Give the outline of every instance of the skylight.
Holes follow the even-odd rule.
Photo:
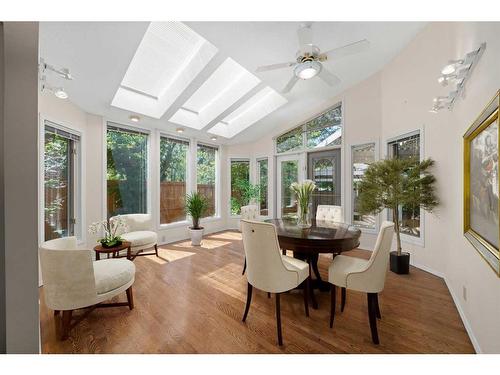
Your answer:
[[[256,122],[260,120],[283,105],[288,101],[285,98],[269,87],[266,87],[260,91],[209,130],[210,133],[224,137],[231,138]]]
[[[171,118],[169,121],[182,125],[196,129],[201,129],[212,121],[252,89],[260,83],[259,79],[233,60],[228,57],[217,69]]]
[[[111,104],[116,107],[139,113],[159,119],[193,80],[205,67],[217,52],[217,48],[181,22],[151,22],[139,46],[115,95]]]

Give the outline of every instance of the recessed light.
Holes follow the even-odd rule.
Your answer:
[[[140,121],[140,117],[136,115],[133,115],[129,116],[130,121],[134,122],[138,122]]]
[[[212,136],[211,139],[212,141],[216,141],[217,139],[217,137],[216,136]]]
[[[182,128],[177,128],[176,131],[178,133],[183,133],[184,131],[184,129]]]
[[[57,88],[55,89],[54,90],[54,95],[59,98],[62,99],[67,99],[68,97],[68,95],[63,88]]]

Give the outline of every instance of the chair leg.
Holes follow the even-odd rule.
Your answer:
[[[379,344],[379,340],[376,320],[377,322],[376,313],[376,293],[367,293],[368,303],[368,308],[369,320],[372,338],[373,343],[375,344]]]
[[[276,299],[276,312],[277,328],[278,342],[279,346],[282,346],[283,344],[282,336],[281,321],[280,302],[280,293],[276,293],[275,295]]]
[[[381,315],[379,305],[378,297],[378,293],[376,293],[375,296],[375,303],[376,311],[376,315],[378,319],[381,319]]]
[[[331,297],[330,316],[330,328],[334,327],[333,326],[335,312],[336,304],[336,286],[332,284],[331,289]]]
[[[346,289],[347,288],[343,287],[341,289],[341,312],[343,312],[345,307],[346,299]]]
[[[65,340],[68,338],[71,324],[72,314],[73,310],[64,310],[62,316],[62,327],[61,340]]]
[[[245,273],[247,265],[246,258],[245,256],[244,263],[242,274],[243,276]]]
[[[129,308],[131,311],[134,307],[134,303],[133,296],[132,286],[130,286],[126,291],[127,299]]]
[[[248,314],[251,302],[252,294],[252,285],[249,283],[247,283],[247,298],[246,305],[242,321],[245,322]]]
[[[272,293],[268,292],[267,293],[268,298],[271,298],[271,294]]]
[[[58,316],[60,314],[60,310],[54,310],[54,316]]]
[[[308,300],[309,296],[308,295],[310,279],[308,276],[305,281],[303,283],[303,290],[304,304],[306,317],[309,317],[309,311]]]
[[[157,257],[159,257],[158,253],[158,249],[157,244],[154,245],[155,251],[155,253]]]

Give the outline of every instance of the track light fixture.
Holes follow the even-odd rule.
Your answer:
[[[465,88],[465,84],[471,74],[473,69],[486,47],[486,43],[482,43],[479,48],[466,54],[463,59],[451,60],[441,69],[441,75],[438,79],[438,83],[444,87],[450,85],[454,85],[454,90],[449,93],[448,96],[439,96],[433,99],[433,106],[429,112],[435,113],[442,109],[447,108],[451,111],[457,98],[461,96]]]
[[[43,92],[47,91],[52,93],[58,98],[63,99],[67,99],[68,95],[66,91],[65,91],[63,87],[57,87],[53,86],[46,81],[46,77],[42,76],[40,80],[40,88],[41,92]]]
[[[39,66],[41,75],[43,75],[48,71],[54,72],[56,74],[63,78],[68,80],[72,80],[73,78],[68,68],[62,68],[58,69],[51,65],[46,63],[43,58],[42,59],[41,57]]]

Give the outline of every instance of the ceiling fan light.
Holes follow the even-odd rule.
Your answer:
[[[297,65],[294,70],[294,74],[300,79],[306,80],[312,78],[318,74],[321,70],[321,65],[319,62],[315,61],[308,61]]]

